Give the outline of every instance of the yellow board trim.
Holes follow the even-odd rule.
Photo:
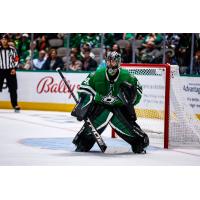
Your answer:
[[[164,112],[162,111],[153,110],[143,109],[135,109],[136,111],[137,117],[147,118],[160,119],[164,119]]]
[[[200,114],[196,114],[197,117],[200,121]]]
[[[76,104],[62,104],[54,103],[32,102],[19,102],[18,104],[21,108],[23,110],[35,110],[52,111],[58,111],[67,112],[71,112],[75,105]],[[12,109],[11,103],[8,101],[0,101],[0,108],[3,109]]]

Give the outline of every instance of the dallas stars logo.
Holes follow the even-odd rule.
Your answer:
[[[110,105],[111,104],[115,103],[117,101],[117,97],[112,96],[112,91],[110,91],[108,95],[102,98],[102,102]]]

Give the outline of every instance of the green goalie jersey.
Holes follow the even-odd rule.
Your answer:
[[[127,82],[137,88],[136,94],[136,98],[132,105],[134,105],[138,104],[141,98],[142,92],[142,88],[136,77],[130,74],[127,69],[120,68],[120,70],[118,75],[113,82],[113,83],[110,82],[106,72],[106,68],[101,68],[96,71],[89,74],[87,78],[83,81],[78,92],[80,96],[81,91],[82,92],[83,92],[94,97],[94,101],[97,103],[102,104],[106,104],[112,106],[122,106],[123,104],[119,97],[118,99],[119,92],[119,88],[122,83]]]

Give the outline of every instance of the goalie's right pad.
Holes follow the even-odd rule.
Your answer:
[[[81,93],[80,96],[79,101],[76,105],[71,113],[72,116],[77,117],[78,122],[79,121],[83,121],[82,120],[86,119],[93,106],[93,96],[85,93]]]

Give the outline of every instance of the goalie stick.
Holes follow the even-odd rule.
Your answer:
[[[105,151],[107,147],[101,136],[97,131],[91,122],[89,118],[88,118],[84,120],[86,125],[89,129],[93,135],[98,145],[102,152],[106,152]],[[67,87],[69,91],[77,104],[78,102],[78,100],[71,89],[63,74],[60,69],[61,68],[57,68],[56,70],[59,74],[61,77],[63,81]],[[79,136],[80,132],[80,130],[75,137],[75,138]]]

